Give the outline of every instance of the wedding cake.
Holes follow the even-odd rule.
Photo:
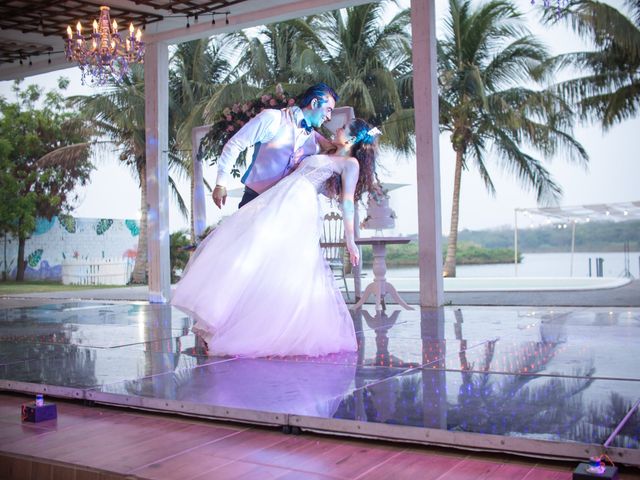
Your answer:
[[[375,230],[390,229],[395,227],[395,220],[396,216],[394,211],[389,206],[389,197],[383,189],[381,192],[375,192],[369,195],[367,206],[367,215],[361,224],[362,228]]]

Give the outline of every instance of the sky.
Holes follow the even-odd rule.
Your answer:
[[[640,177],[640,117],[625,122],[605,132],[598,126],[582,126],[574,129],[574,136],[585,148],[591,158],[587,168],[571,163],[561,156],[543,159],[555,180],[563,188],[563,196],[559,204],[569,206],[586,204],[624,202],[640,200],[638,185]],[[495,196],[490,196],[474,170],[463,172],[462,181],[459,228],[475,230],[489,228],[514,227],[514,208],[537,207],[534,193],[526,190],[507,173],[503,172],[489,157],[488,165],[497,192]],[[89,185],[78,189],[80,199],[72,214],[77,217],[104,218],[140,218],[140,191],[130,172],[118,163],[114,154],[111,162],[108,158],[98,161]],[[417,207],[415,159],[383,152],[379,159],[381,179],[386,182],[406,185],[392,191],[390,205],[397,212],[396,228],[387,234],[409,235],[417,232]],[[555,54],[586,49],[586,45],[564,26],[549,28],[539,22],[537,13],[542,7],[541,3],[531,6],[529,0],[516,0],[522,2],[521,11],[527,12],[528,26]],[[445,235],[449,230],[453,185],[454,155],[447,135],[440,135],[440,163],[442,228]],[[66,76],[71,82],[65,93],[72,95],[97,93],[96,89],[81,85],[79,68],[73,68],[26,78],[25,84],[36,83],[47,89],[55,88],[57,77]],[[231,196],[221,212],[207,196],[207,224],[214,224],[224,215],[230,215],[236,210],[239,198]],[[188,221],[182,217],[174,201],[170,198],[170,230],[174,231],[188,228]],[[13,101],[12,82],[4,81],[0,83],[0,94]],[[187,179],[180,179],[178,183],[181,194],[188,200],[189,186]],[[446,0],[435,0],[438,19],[446,12]],[[215,180],[215,170],[211,167],[205,167],[205,177],[212,184]],[[611,4],[620,9],[623,1],[611,0]],[[229,189],[240,188],[241,184],[237,182]]]

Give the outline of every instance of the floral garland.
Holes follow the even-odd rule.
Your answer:
[[[274,95],[266,94],[256,99],[240,103],[236,103],[229,107],[224,108],[219,114],[219,118],[211,127],[200,143],[198,154],[199,159],[209,157],[211,166],[216,164],[224,146],[231,137],[249,121],[265,109],[282,109],[296,105],[296,97],[289,97],[278,84]],[[231,172],[234,177],[239,177],[241,168],[246,165],[246,151],[243,151],[235,162]]]

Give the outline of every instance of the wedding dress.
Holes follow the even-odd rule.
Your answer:
[[[315,154],[303,160],[297,170],[229,217],[206,238],[192,255],[182,280],[177,284],[171,303],[196,319],[193,331],[202,336],[208,344],[210,353],[216,355],[234,355],[250,357],[300,355],[318,356],[333,352],[357,350],[353,321],[319,246],[321,223],[318,191],[326,180],[333,175],[330,157]]]

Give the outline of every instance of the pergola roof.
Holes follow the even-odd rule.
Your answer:
[[[110,7],[111,18],[117,20],[121,30],[131,23],[143,29],[143,42],[155,42],[178,43],[251,26],[271,23],[291,18],[293,11],[298,16],[364,3],[368,0],[319,0],[311,2],[296,0],[70,0],[3,0],[0,4],[0,80],[16,79],[69,67],[64,52],[67,25],[74,26],[79,20],[87,32],[91,22],[99,17],[99,6],[104,5]]]
[[[629,202],[598,204],[571,206],[540,208],[517,208],[515,213],[522,213],[526,216],[540,216],[563,221],[602,221],[606,220],[615,221],[622,221],[632,219],[640,219],[640,201],[631,201]]]

